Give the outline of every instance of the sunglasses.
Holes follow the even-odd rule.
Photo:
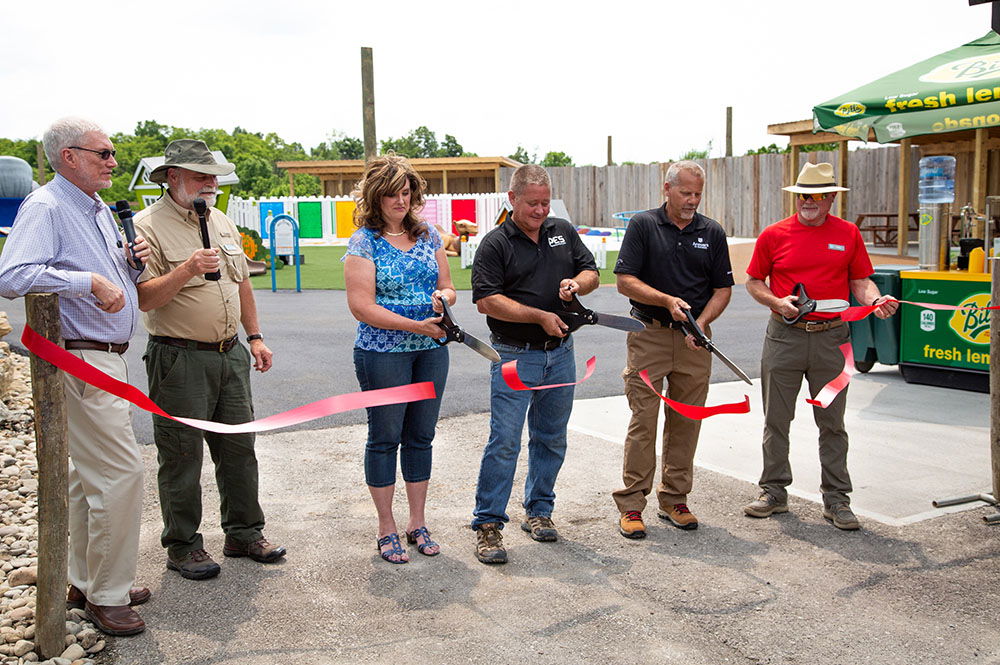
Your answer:
[[[81,150],[97,154],[101,160],[107,160],[111,157],[114,157],[116,154],[116,150],[106,150],[108,149],[100,150],[96,150],[78,146],[69,146],[70,149],[74,149]]]
[[[798,193],[797,195],[800,200],[805,201],[810,200],[817,201],[821,201],[827,199],[830,193]]]

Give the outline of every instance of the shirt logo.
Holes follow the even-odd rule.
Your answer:
[[[700,249],[709,249],[709,244],[704,241],[703,237],[698,237],[697,242],[692,242],[692,247]]]
[[[833,250],[838,251],[845,251],[845,246],[839,244],[829,243],[827,248]]]
[[[555,235],[557,236],[552,236],[548,238],[548,242],[550,247],[565,245],[566,241],[562,235]]]

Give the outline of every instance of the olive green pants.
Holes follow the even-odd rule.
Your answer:
[[[810,332],[790,326],[772,316],[768,324],[761,358],[761,378],[765,423],[763,439],[763,468],[759,484],[762,489],[780,502],[787,501],[787,487],[792,481],[792,471],[789,459],[789,432],[803,378],[808,382],[810,395],[816,395],[822,387],[840,374],[844,365],[844,358],[838,347],[850,341],[849,326],[845,324],[820,332]],[[848,501],[852,486],[847,467],[848,437],[844,424],[847,392],[846,386],[826,409],[812,407],[814,420],[819,430],[819,457],[821,469],[821,491],[825,506]]]
[[[191,551],[205,548],[199,529],[202,517],[201,478],[204,442],[209,446],[220,497],[221,526],[228,537],[241,543],[253,542],[260,538],[264,523],[264,516],[258,500],[258,466],[254,451],[255,434],[220,434],[199,430],[154,414],[154,437],[158,452],[158,485],[163,523],[161,542],[172,558],[180,558]],[[171,415],[235,424],[253,420],[253,409],[249,377],[250,355],[245,346],[236,343],[227,353],[174,346],[149,341],[145,356],[150,398]]]

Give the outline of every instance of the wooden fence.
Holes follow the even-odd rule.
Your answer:
[[[697,160],[707,173],[705,190],[700,212],[719,221],[730,236],[756,237],[765,226],[786,216],[787,195],[781,189],[788,181],[790,155],[786,154],[766,154],[701,160]],[[563,200],[576,225],[604,227],[622,226],[612,215],[617,212],[649,209],[663,204],[662,186],[668,163],[642,165],[565,167],[548,168],[553,185],[553,197]],[[862,212],[896,212],[897,206],[898,146],[862,149],[849,152],[846,218],[853,220]],[[805,162],[830,162],[837,167],[837,152],[800,153],[800,163],[793,171],[793,177]],[[508,188],[513,168],[502,168],[501,173],[502,190]],[[912,174],[917,172],[918,148],[911,152]],[[916,187],[912,187],[911,210],[917,210]]]

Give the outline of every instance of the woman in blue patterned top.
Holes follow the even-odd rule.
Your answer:
[[[425,522],[424,509],[431,468],[432,444],[449,365],[448,350],[434,341],[444,336],[439,326],[442,297],[455,304],[456,295],[439,233],[415,214],[422,208],[426,183],[404,158],[388,154],[369,163],[353,195],[356,201],[355,224],[359,228],[350,239],[344,267],[348,306],[359,323],[353,356],[359,383],[364,391],[426,381],[433,382],[437,398],[368,409],[368,435],[365,451],[365,477],[378,514],[378,544],[381,557],[391,563],[407,563],[408,556],[400,541],[392,511],[396,474],[397,448],[409,506],[409,518],[405,533],[409,544],[416,544],[419,553],[432,557],[441,550],[431,538]]]

